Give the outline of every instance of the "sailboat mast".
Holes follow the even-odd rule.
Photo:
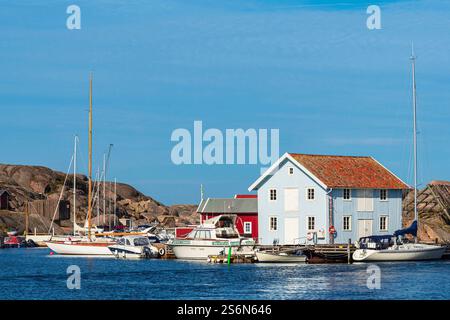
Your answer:
[[[74,162],[73,175],[74,179],[73,186],[73,233],[75,237],[76,229],[76,180],[77,160],[77,139],[78,139],[77,135],[75,135],[74,142]]]
[[[415,69],[415,65],[416,57],[414,53],[414,48],[412,45],[412,52],[411,56],[412,66],[412,81],[413,103],[413,153],[414,187],[414,214],[415,220],[419,225],[419,221],[417,206],[417,121],[416,112],[417,108],[416,101],[416,88]],[[417,236],[415,240],[417,243]]]
[[[88,173],[88,235],[89,241],[91,238],[91,226],[92,206],[91,208],[92,202],[92,147],[92,80],[93,76],[91,71],[90,76],[90,81],[89,88],[90,86],[89,97],[89,130],[88,134],[89,138],[89,142],[88,146],[89,150]]]
[[[106,225],[105,214],[106,216],[106,155],[104,152],[103,157],[103,225]]]

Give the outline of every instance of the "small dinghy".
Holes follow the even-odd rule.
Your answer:
[[[142,258],[146,259],[151,258],[158,258],[160,255],[158,249],[152,245],[147,237],[143,236],[125,236],[118,240],[117,244],[109,246],[108,247],[112,254],[116,256],[116,258],[133,259],[138,259]]]
[[[268,263],[305,263],[307,259],[307,257],[300,252],[281,252],[261,251],[256,251],[255,253],[257,258],[259,262]]]

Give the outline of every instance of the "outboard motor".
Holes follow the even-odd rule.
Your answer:
[[[150,248],[149,247],[145,247],[144,246],[143,251],[145,258],[149,259],[150,258],[152,257],[152,252]]]

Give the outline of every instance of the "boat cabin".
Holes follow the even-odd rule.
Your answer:
[[[137,247],[146,246],[150,245],[150,241],[147,237],[141,236],[128,236],[120,238],[119,239],[117,243],[119,245],[133,246]]]
[[[200,222],[204,223],[209,219],[222,215],[233,214],[237,216],[236,223],[236,228],[241,236],[256,239],[258,238],[258,201],[256,195],[235,195],[234,198],[209,198],[203,199],[197,209],[197,211],[200,215]]]
[[[222,238],[226,239],[239,238],[240,236],[235,224],[237,217],[236,215],[221,215],[216,217],[206,220],[203,224],[193,230],[188,234],[186,238],[191,239],[211,239]]]

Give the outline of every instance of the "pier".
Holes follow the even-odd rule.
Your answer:
[[[283,252],[289,252],[302,251],[306,255],[308,259],[308,263],[352,263],[352,255],[356,248],[352,243],[348,243],[346,244],[328,244],[294,245],[261,246],[257,246],[258,249],[262,251]]]

